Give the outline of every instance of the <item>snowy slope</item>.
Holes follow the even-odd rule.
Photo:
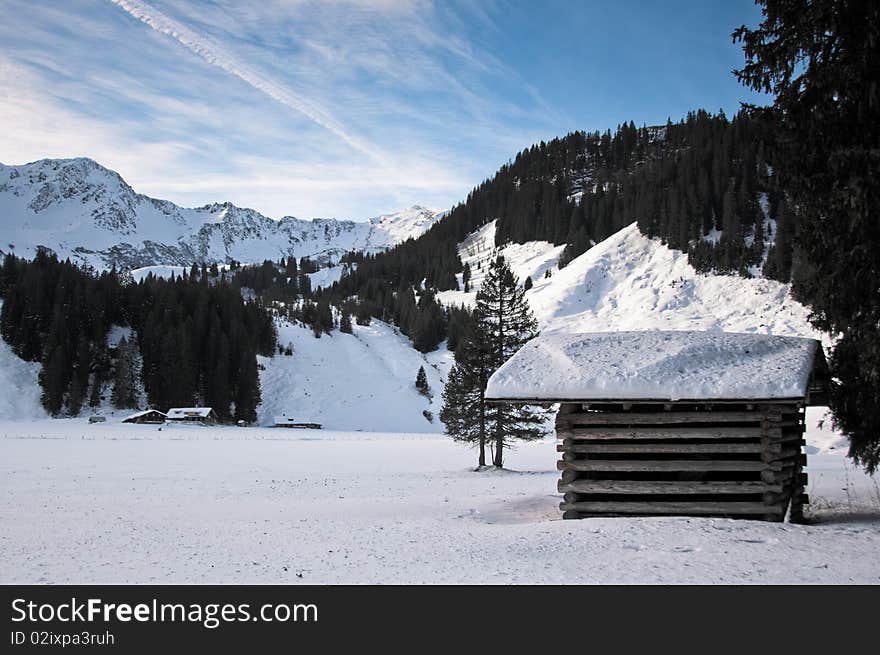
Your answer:
[[[413,349],[409,340],[387,324],[374,320],[370,326],[354,325],[352,335],[336,331],[317,340],[310,329],[284,322],[278,324],[278,342],[283,345],[292,344],[293,355],[259,359],[266,369],[261,372],[262,403],[258,410],[258,423],[270,426],[275,416],[287,415],[301,421],[320,422],[326,429],[404,432],[439,432],[443,429],[437,418],[440,407],[440,393],[451,359],[445,349],[425,356]],[[424,366],[434,397],[433,403],[415,390],[414,383],[420,365]],[[432,424],[422,414],[426,409],[435,415]]]
[[[41,391],[38,382],[40,363],[27,362],[19,358],[4,340],[0,338],[0,389],[5,390],[0,396],[0,419],[29,419],[47,416],[40,403]]]
[[[87,158],[48,159],[18,166],[0,165],[0,226],[3,232],[0,253],[11,251],[29,258],[38,246],[46,247],[65,257],[99,268],[131,269],[154,265],[190,265],[193,261],[224,262],[232,258],[245,263],[290,256],[308,256],[318,260],[336,259],[350,249],[378,252],[408,238],[418,236],[442,216],[443,212],[415,206],[398,213],[385,215],[360,222],[331,219],[302,220],[289,216],[277,221],[250,209],[239,208],[229,203],[216,203],[197,208],[185,208],[136,193],[118,174]]]
[[[634,223],[595,246],[559,271],[557,261],[562,249],[543,242],[507,245],[494,251],[494,221],[472,234],[460,245],[460,255],[472,264],[474,288],[470,293],[447,291],[437,294],[443,304],[472,304],[479,284],[491,258],[498,252],[503,254],[520,280],[526,275],[532,275],[535,284],[526,297],[544,332],[590,332],[661,329],[715,330],[810,337],[828,342],[827,336],[816,332],[808,322],[808,309],[793,299],[788,285],[768,279],[698,273],[687,261],[687,256],[641,234]],[[543,277],[548,269],[552,277]]]

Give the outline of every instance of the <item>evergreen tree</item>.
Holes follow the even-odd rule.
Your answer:
[[[494,450],[493,465],[499,468],[503,466],[505,448],[518,439],[527,440],[540,438],[543,434],[544,414],[529,407],[503,403],[489,405],[485,399],[485,388],[491,374],[523,345],[537,334],[537,322],[524,298],[525,291],[519,284],[502,257],[498,256],[491,263],[478,294],[473,329],[456,347],[455,363],[449,375],[443,394],[444,406],[440,416],[447,433],[455,439],[478,444],[480,451],[480,465],[485,465],[485,444],[490,441]]]
[[[476,299],[477,328],[488,347],[491,366],[494,372],[528,341],[537,335],[537,322],[524,297],[525,291],[519,284],[503,257],[499,255],[491,264]],[[494,450],[494,465],[500,468],[503,464],[504,447],[514,439],[533,440],[543,436],[542,425],[544,421],[543,414],[527,406],[502,403],[496,403],[489,411],[493,425]]]
[[[351,314],[347,311],[342,313],[340,321],[340,332],[349,334],[353,334],[353,328],[351,320]]]
[[[812,320],[818,328],[840,336],[829,361],[832,381],[830,404],[836,426],[850,437],[850,455],[871,473],[880,465],[880,267],[880,103],[880,3],[839,0],[761,0],[764,21],[755,29],[739,28],[733,37],[743,43],[746,64],[736,75],[748,87],[774,95],[773,106],[751,111],[772,126],[774,156],[779,160],[778,178],[790,201],[789,208],[799,219],[795,239],[803,261],[797,262],[795,292],[813,306]]]
[[[69,362],[63,346],[57,346],[50,349],[39,374],[39,381],[42,389],[41,400],[43,406],[51,416],[59,416],[64,405],[65,391],[67,387],[69,375]]]
[[[128,340],[123,336],[117,346],[111,400],[113,407],[120,409],[128,409],[137,407],[138,373],[138,366],[136,344]]]
[[[80,335],[77,343],[73,368],[67,398],[67,411],[70,416],[78,416],[86,399],[89,388],[91,354],[89,344],[84,335]]]
[[[415,385],[416,389],[424,396],[430,397],[430,389],[427,378],[426,373],[423,366],[420,366],[416,376]]]
[[[443,406],[439,416],[444,425],[444,432],[454,439],[478,447],[478,467],[486,466],[486,447],[490,433],[490,428],[485,397],[485,388],[492,371],[489,348],[474,325],[467,335],[461,339],[455,353],[455,362],[450,371],[442,393]]]
[[[261,399],[259,376],[254,353],[242,350],[237,379],[237,387],[235,397],[235,407],[234,420],[252,424],[257,418],[256,409]]]

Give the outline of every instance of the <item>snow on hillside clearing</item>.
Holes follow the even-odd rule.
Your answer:
[[[47,416],[40,403],[41,392],[38,381],[38,375],[41,367],[38,362],[27,362],[19,358],[4,340],[0,338],[0,388],[3,392],[0,396],[0,419],[28,419]]]
[[[260,376],[263,402],[258,409],[258,422],[263,425],[271,424],[275,416],[287,415],[298,420],[320,422],[328,429],[415,432],[442,432],[442,425],[437,417],[440,407],[440,393],[452,359],[445,347],[426,356],[413,349],[410,340],[392,327],[374,319],[370,326],[353,325],[353,335],[335,331],[316,340],[311,329],[283,321],[278,323],[278,343],[283,346],[292,345],[293,356],[277,355],[271,358],[260,357],[259,362],[265,367]],[[414,385],[419,366],[424,366],[433,395],[433,402],[418,392]],[[433,413],[433,422],[429,422],[422,413],[427,410]]]
[[[542,241],[533,241],[522,244],[508,244],[499,250],[495,248],[496,221],[491,221],[466,237],[457,249],[463,266],[468,265],[471,270],[471,292],[465,292],[462,274],[458,274],[457,279],[460,291],[441,291],[436,296],[439,301],[448,306],[457,305],[472,305],[475,300],[476,292],[481,286],[493,257],[500,253],[504,255],[513,272],[521,282],[530,277],[535,281],[542,279],[546,272],[555,268],[565,246],[558,246]]]
[[[551,400],[571,399],[594,400],[661,399],[665,400],[780,399],[805,397],[818,343],[812,339],[723,332],[645,331],[567,334],[553,333],[541,335],[526,344],[490,377],[486,392],[489,398],[527,398]]]
[[[535,284],[526,297],[539,322],[542,332],[598,332],[624,330],[715,330],[810,337],[829,342],[827,337],[813,329],[808,320],[809,310],[791,297],[789,286],[769,279],[699,273],[688,263],[686,254],[666,247],[659,240],[645,237],[634,223],[611,236],[572,261],[563,269],[556,268],[561,248],[542,242],[506,245],[493,253],[494,221],[468,237],[460,246],[460,253],[482,261],[483,274],[493,254],[501,253],[521,281],[530,270]],[[473,304],[480,279],[475,275],[473,292],[447,291],[437,295],[444,304]],[[544,277],[545,270],[551,270],[551,278]]]
[[[348,269],[343,265],[330,265],[319,269],[319,270],[313,273],[308,273],[312,289],[316,289],[319,287],[329,288],[342,277],[343,273]]]
[[[189,271],[189,267],[169,265],[155,265],[142,267],[131,270],[131,274],[135,282],[139,283],[150,275],[152,275],[157,278],[166,279],[172,279],[176,277],[181,277]]]

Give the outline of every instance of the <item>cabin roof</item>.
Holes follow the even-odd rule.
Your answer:
[[[815,360],[824,358],[819,342],[814,339],[723,332],[669,331],[571,333],[555,333],[539,336],[529,342],[495,372],[488,381],[486,396],[488,400],[585,401],[656,400],[661,401],[697,400],[777,400],[804,399],[811,390],[811,375]]]
[[[196,417],[205,418],[209,417],[213,410],[211,407],[191,407],[187,408],[170,408],[167,413],[168,418],[179,418]]]
[[[163,416],[167,415],[159,410],[153,409],[148,409],[142,411],[136,412],[130,415],[123,419],[123,422],[136,419],[150,414],[158,414]]]

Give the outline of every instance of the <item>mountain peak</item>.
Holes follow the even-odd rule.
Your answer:
[[[373,253],[384,250],[407,238],[418,236],[435,222],[441,214],[418,205],[362,222],[333,219],[300,220],[289,215],[277,221],[252,209],[239,207],[229,201],[210,203],[193,209],[136,193],[116,172],[85,156],[66,159],[43,159],[23,165],[0,165],[0,221],[5,241],[0,247],[29,258],[40,247],[96,268],[134,268],[156,265],[189,265],[196,262],[259,261],[291,256],[333,261],[349,250],[362,250]]]

